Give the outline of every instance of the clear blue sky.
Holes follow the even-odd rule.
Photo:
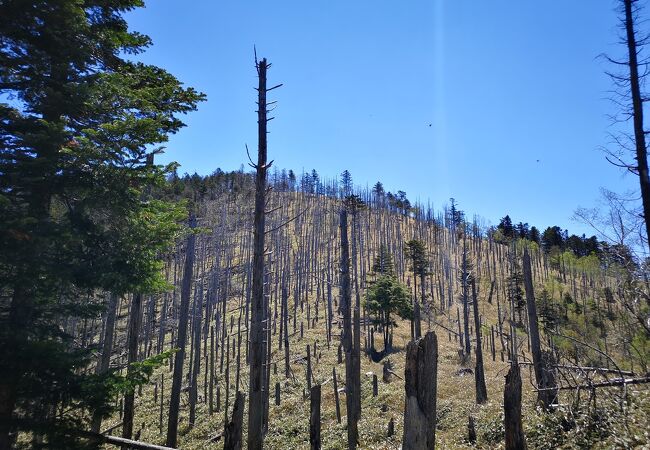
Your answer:
[[[285,83],[271,95],[279,103],[270,126],[269,154],[279,168],[316,170],[324,177],[334,177],[347,168],[358,185],[371,185],[380,179],[388,191],[404,190],[412,201],[430,199],[438,209],[453,196],[470,216],[476,213],[495,225],[504,214],[540,227],[557,224],[576,233],[590,230],[569,220],[577,206],[594,206],[601,186],[620,191],[636,182],[608,163],[599,148],[608,143],[614,105],[606,99],[612,86],[604,71],[611,68],[598,54],[621,55],[614,0],[490,1],[448,0],[371,1],[367,0],[287,1],[278,2],[193,0],[189,2],[150,0],[146,8],[128,15],[132,28],[150,35],[155,43],[140,59],[166,68],[187,84],[205,92],[209,99],[185,120],[188,126],[170,140],[164,160],[178,160],[182,172],[207,174],[218,168],[234,170],[247,161],[244,144],[256,149],[255,78],[253,47],[273,64],[268,77],[271,84]]]

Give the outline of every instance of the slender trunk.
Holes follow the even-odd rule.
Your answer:
[[[340,263],[340,291],[341,295],[340,306],[343,316],[343,328],[341,336],[342,346],[345,353],[346,381],[346,398],[348,449],[355,449],[358,441],[358,434],[356,417],[355,412],[356,397],[353,370],[354,372],[353,357],[351,303],[350,264],[347,222],[347,212],[344,207],[340,213],[341,252]]]
[[[481,404],[487,402],[487,390],[485,380],[481,332],[480,323],[480,318],[478,304],[478,298],[474,279],[473,277],[471,282],[472,288],[473,305],[476,339],[476,351],[475,381],[476,387],[476,400],[477,404]]]
[[[183,374],[183,364],[185,357],[185,350],[187,338],[187,332],[189,316],[189,309],[195,252],[195,235],[191,232],[187,241],[186,253],[181,291],[179,322],[175,346],[178,350],[174,358],[174,365],[168,420],[168,427],[166,441],[166,445],[170,447],[177,447],[178,424],[180,400]],[[190,215],[190,228],[195,228],[196,223],[193,211]]]
[[[535,300],[530,258],[528,250],[524,248],[523,259],[523,268],[522,266],[529,326],[529,333],[531,350],[536,381],[538,388],[543,389],[554,387],[555,383],[552,370],[545,361],[545,357],[542,352],[538,326],[538,321]],[[558,392],[552,389],[538,391],[538,400],[542,403],[544,408],[548,409],[552,403],[554,403]]]
[[[250,360],[248,436],[247,442],[249,450],[261,450],[263,445],[263,422],[264,402],[263,391],[264,377],[264,363],[266,352],[264,327],[266,323],[266,314],[264,294],[264,251],[266,191],[267,177],[267,124],[266,83],[267,63],[266,59],[262,59],[257,65],[259,82],[258,93],[258,159],[256,167],[256,183],[254,221],[253,252],[253,263],[249,354]]]
[[[630,92],[632,99],[632,106],[634,130],[634,136],[637,166],[641,192],[646,229],[646,236],[650,237],[650,180],[648,168],[647,153],[645,138],[643,111],[643,101],[640,88],[640,79],[638,71],[638,53],[632,6],[635,0],[623,0],[625,12],[626,41],[628,50],[630,77]]]
[[[96,369],[96,374],[103,374],[109,369],[110,363],[110,359],[113,349],[114,333],[117,309],[118,295],[111,293],[109,298],[109,302],[105,321],[105,325],[102,349],[102,353]],[[97,433],[100,431],[102,418],[100,413],[95,412],[93,415],[91,427],[91,431]]]
[[[142,317],[142,301],[143,297],[141,293],[135,293],[132,297],[129,326],[128,339],[128,365],[127,372],[131,373],[133,369],[132,366],[137,360],[138,339]],[[130,390],[125,394],[124,401],[124,409],[123,422],[122,437],[126,439],[131,439],[133,432],[134,405],[135,395],[135,390]]]

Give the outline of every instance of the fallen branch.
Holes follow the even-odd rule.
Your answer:
[[[633,376],[637,375],[633,372],[614,369],[603,368],[586,366],[586,367],[581,366],[567,365],[556,364],[556,365],[551,366],[555,368],[583,371],[588,372],[593,371],[601,373],[614,373],[622,375]],[[520,365],[533,365],[533,362],[519,362]]]
[[[589,389],[604,387],[630,385],[650,383],[650,377],[644,377],[640,378],[615,379],[608,381],[575,386],[564,386],[553,388],[534,389],[536,392],[549,390],[553,389],[562,390]]]

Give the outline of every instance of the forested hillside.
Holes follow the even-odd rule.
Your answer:
[[[556,224],[513,223],[504,198],[503,217],[495,227],[453,199],[438,207],[409,200],[406,191],[388,192],[379,180],[370,189],[357,187],[348,169],[333,179],[278,168],[267,140],[277,84],[266,84],[270,63],[254,54],[256,76],[257,152],[241,151],[252,169],[180,176],[178,163],[158,164],[163,144],[184,126],[180,115],[194,111],[205,96],[162,69],[126,58],[150,46],[148,37],[128,29],[124,14],[143,5],[137,0],[54,2],[0,2],[0,387],[0,448],[267,449],[295,448],[456,449],[650,448],[650,282],[645,249],[648,208],[631,211],[613,194],[607,211],[579,210],[575,215],[594,227],[595,236],[576,235]],[[624,166],[640,178],[642,205],[650,196],[641,106],[638,73],[628,76],[634,103],[636,166]],[[631,67],[637,68],[632,0],[622,1]],[[607,239],[607,226],[618,239]]]

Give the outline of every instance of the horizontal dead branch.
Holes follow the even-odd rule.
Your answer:
[[[632,385],[650,383],[650,375],[649,377],[635,378],[631,378],[623,379],[625,378],[614,379],[609,381],[587,384],[575,386],[562,386],[555,388],[550,388],[534,389],[535,392],[553,390],[568,390],[587,389],[591,389],[603,387],[610,387],[628,385]]]

